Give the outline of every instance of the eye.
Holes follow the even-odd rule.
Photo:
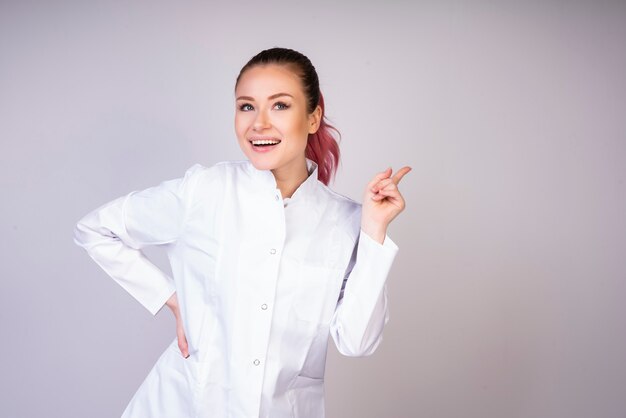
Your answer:
[[[290,106],[287,104],[283,102],[278,102],[273,106],[278,110],[284,110],[289,108]]]
[[[250,111],[254,110],[253,106],[252,105],[248,103],[244,103],[244,104],[239,105],[239,110],[242,111]]]

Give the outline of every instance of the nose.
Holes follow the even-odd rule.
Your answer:
[[[269,119],[264,111],[259,111],[257,114],[253,124],[253,130],[256,131],[261,131],[270,127]]]

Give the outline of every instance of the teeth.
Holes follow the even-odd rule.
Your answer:
[[[278,140],[253,140],[251,141],[253,145],[274,145],[280,143],[280,141]]]

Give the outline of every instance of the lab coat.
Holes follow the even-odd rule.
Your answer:
[[[122,414],[124,418],[259,418],[324,418],[324,374],[329,334],[341,353],[352,357],[372,354],[381,341],[383,328],[388,320],[386,278],[398,248],[388,236],[381,245],[360,230],[361,205],[334,192],[317,179],[317,164],[307,159],[310,175],[289,199],[283,199],[271,171],[257,170],[249,161],[223,162],[208,168],[196,163],[182,177],[122,196],[94,210],[76,224],[74,238],[102,268],[154,316],[175,291],[191,355],[186,360],[179,351],[175,338],[162,354]],[[149,245],[164,245],[172,267],[172,279],[151,263],[140,250]]]

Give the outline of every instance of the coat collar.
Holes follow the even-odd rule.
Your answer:
[[[308,158],[306,159],[309,176],[305,180],[295,191],[290,199],[290,202],[294,202],[296,200],[309,195],[319,186],[318,175],[318,164]]]
[[[319,186],[318,175],[318,164],[307,158],[306,160],[309,176],[305,180],[295,191],[290,200],[292,202],[310,194]],[[249,170],[255,179],[260,182],[264,186],[274,191],[278,188],[273,173],[269,170],[259,170],[254,167],[252,163],[248,161],[248,166]]]

